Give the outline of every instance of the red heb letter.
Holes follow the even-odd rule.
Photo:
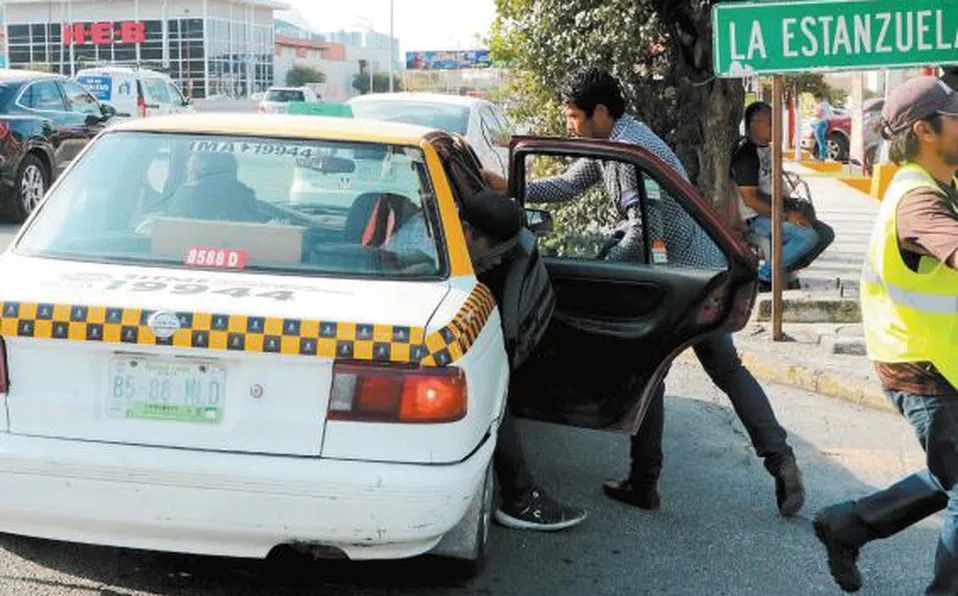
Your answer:
[[[75,23],[73,24],[67,24],[62,26],[62,35],[63,45],[86,44],[87,32],[85,25],[81,23]]]
[[[113,42],[113,30],[112,23],[98,22],[91,25],[91,34],[92,42],[97,45],[105,45]]]
[[[121,38],[124,43],[141,43],[145,42],[145,24],[141,22],[123,22],[121,25]]]

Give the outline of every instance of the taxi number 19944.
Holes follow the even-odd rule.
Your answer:
[[[185,295],[196,295],[206,293],[227,296],[235,298],[267,298],[282,301],[292,300],[295,296],[293,291],[283,290],[264,291],[258,288],[242,287],[220,287],[197,283],[172,283],[153,281],[111,280],[105,284],[104,290],[118,290],[134,292],[164,292]]]
[[[190,151],[195,152],[266,155],[289,156],[309,159],[315,152],[314,148],[308,145],[288,143],[202,140],[190,142]]]

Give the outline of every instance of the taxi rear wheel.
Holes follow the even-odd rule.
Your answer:
[[[467,579],[476,576],[484,569],[487,559],[488,538],[493,513],[495,486],[492,462],[487,467],[484,481],[469,507],[461,522],[449,532],[431,553],[444,559],[444,566],[449,573],[459,578]]]

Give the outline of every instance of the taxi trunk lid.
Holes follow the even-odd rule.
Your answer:
[[[0,334],[5,340],[10,383],[5,402],[9,432],[34,436],[211,450],[314,456],[321,452],[334,357],[401,361],[413,357],[423,329],[449,289],[446,281],[411,282],[304,278],[71,263],[5,255],[3,259],[12,279],[24,280],[20,287],[7,285],[0,296]]]

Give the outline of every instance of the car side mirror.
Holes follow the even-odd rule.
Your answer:
[[[531,209],[525,209],[526,223],[527,227],[538,236],[542,236],[550,234],[554,231],[554,221],[551,213],[545,210]]]
[[[185,107],[189,106],[193,104],[193,99],[190,97],[184,97],[182,103],[183,106]]]
[[[112,105],[103,101],[100,105],[100,110],[104,120],[112,118],[118,115],[118,110]]]
[[[107,121],[108,117],[104,115],[103,116],[95,114],[88,114],[85,119],[85,126],[94,126],[101,123]]]

